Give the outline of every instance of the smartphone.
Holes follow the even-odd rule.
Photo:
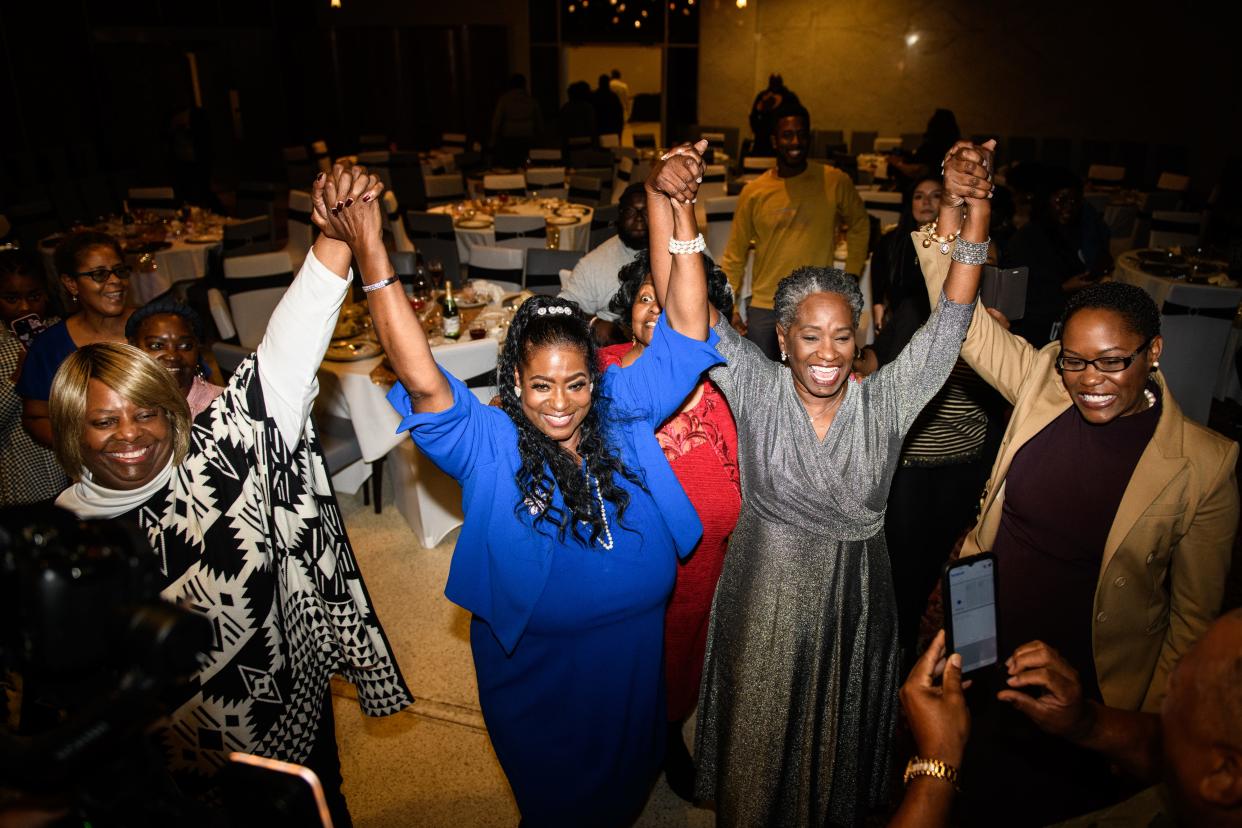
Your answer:
[[[963,675],[995,665],[998,660],[996,555],[986,552],[949,563],[944,569],[943,590],[945,614],[946,648],[949,653],[961,654]]]
[[[224,802],[229,819],[228,824],[234,828],[273,828],[277,826],[297,826],[301,828],[333,828],[322,785],[316,774],[308,767],[234,751],[229,756],[230,763],[221,770],[220,779]]]
[[[34,340],[45,328],[42,318],[36,314],[29,314],[13,320],[10,324],[11,330],[23,348],[28,351]]]

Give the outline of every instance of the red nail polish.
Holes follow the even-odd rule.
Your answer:
[[[373,197],[372,193],[369,192],[362,197],[362,202],[367,203],[371,201]]]
[[[334,209],[338,211],[344,206],[344,202],[337,200],[336,204]]]
[[[347,207],[351,206],[354,201],[352,197],[350,197],[345,201],[343,207]]]

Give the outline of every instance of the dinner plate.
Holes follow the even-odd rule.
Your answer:
[[[585,208],[580,206],[571,205],[562,207],[557,210],[557,214],[564,216],[573,216],[580,217],[585,216],[589,211]]]
[[[493,222],[491,219],[472,218],[459,220],[455,226],[465,229],[485,229],[491,226]]]
[[[364,360],[378,356],[383,352],[381,346],[377,343],[365,340],[357,341],[338,341],[331,342],[324,357],[329,360],[343,362]]]
[[[577,224],[581,221],[581,217],[566,215],[553,215],[546,218],[547,224],[558,226],[564,226]]]

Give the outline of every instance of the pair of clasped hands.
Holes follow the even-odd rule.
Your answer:
[[[319,174],[312,185],[312,221],[321,232],[329,238],[347,243],[356,255],[368,244],[377,243],[381,245],[383,228],[380,201],[384,186],[378,178],[359,165],[347,166],[337,163],[330,172]]]

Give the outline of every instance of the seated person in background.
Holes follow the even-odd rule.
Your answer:
[[[582,257],[574,268],[568,284],[558,296],[577,303],[584,313],[595,318],[592,328],[597,343],[604,345],[621,342],[624,338],[617,324],[618,316],[608,306],[619,285],[618,275],[621,269],[634,260],[648,246],[647,207],[643,182],[634,182],[624,190],[618,202],[618,235],[606,240]]]
[[[950,149],[962,136],[954,114],[950,109],[938,108],[929,119],[922,142],[909,160],[889,161],[889,171],[896,170],[899,187],[925,176],[934,175]]]
[[[558,112],[557,125],[559,136],[566,151],[578,144],[570,144],[570,138],[589,138],[589,143],[594,144],[598,133],[595,110],[592,104],[591,88],[586,81],[577,81],[570,84],[567,90],[567,100]]]
[[[1166,697],[1159,713],[1120,710],[1084,698],[1080,677],[1056,651],[1038,640],[1021,646],[1003,667],[1008,677],[999,698],[1024,714],[1044,732],[1098,753],[1130,778],[1155,785],[1117,805],[1060,823],[1060,828],[1132,828],[1136,826],[1242,826],[1242,610],[1235,610],[1216,620],[1181,659],[1169,678]],[[958,655],[943,666],[943,632],[932,644],[901,689],[901,698],[916,744],[919,759],[935,759],[956,770],[964,752],[971,721],[963,698]],[[907,793],[889,828],[932,828],[948,824],[954,789],[952,781],[921,769],[908,777]],[[996,821],[1009,823],[1012,808]],[[938,687],[934,679],[942,670],[944,679]]]
[[[1064,313],[1060,339],[1039,350],[1008,331],[983,308],[976,310],[962,348],[962,358],[1015,407],[981,503],[981,517],[964,542],[963,556],[990,549],[998,556],[1000,652],[1007,655],[1023,642],[1041,640],[1056,648],[1081,676],[1086,697],[1120,709],[1154,711],[1159,707],[1170,670],[1219,612],[1238,519],[1237,444],[1184,417],[1157,367],[1162,346],[1159,312],[1146,292],[1129,285],[1107,282],[1075,293]],[[997,810],[1019,800],[1027,804],[1010,824],[1041,825],[1114,802],[1120,795],[1106,761],[1045,735],[1008,707],[994,702],[986,691],[971,703],[977,727],[964,770],[964,815],[974,824],[993,823]],[[938,295],[949,257],[917,245],[930,295]]]
[[[21,425],[22,403],[14,385],[26,355],[26,345],[18,337],[12,327],[15,320],[26,319],[21,325],[29,329],[57,324],[60,318],[49,315],[48,293],[42,279],[34,275],[36,270],[15,262],[5,262],[0,273],[0,506],[35,503],[54,496],[68,485],[68,479],[50,450],[35,442]]]
[[[156,299],[134,312],[126,324],[126,335],[129,343],[144,351],[172,374],[180,390],[186,397],[192,420],[206,409],[214,399],[224,392],[224,388],[209,382],[210,370],[201,357],[201,346],[204,336],[201,318],[190,308],[168,297]]]
[[[867,255],[870,230],[868,214],[852,182],[844,173],[819,161],[807,161],[810,148],[810,124],[808,112],[799,105],[785,102],[771,113],[774,129],[772,138],[778,164],[745,186],[738,199],[728,244],[720,264],[730,282],[735,296],[740,296],[751,241],[755,244],[752,290],[745,327],[736,308],[733,323],[772,360],[776,360],[781,350],[777,343],[774,298],[778,283],[800,267],[832,267],[838,227],[845,226],[848,249],[845,271],[856,276],[861,274]]]
[[[53,378],[64,359],[80,347],[99,342],[125,342],[125,324],[131,310],[125,303],[131,272],[117,240],[106,234],[93,231],[82,231],[69,236],[58,245],[54,254],[54,263],[62,285],[67,294],[69,317],[51,327],[36,339],[27,356],[16,390],[23,399],[22,424],[37,443],[51,448],[53,440],[48,415],[48,400]]]
[[[1094,209],[1083,203],[1082,182],[1066,169],[1052,167],[1042,169],[1031,205],[1031,220],[1008,240],[1002,260],[1003,267],[1029,267],[1029,276],[1025,316],[1013,323],[1013,332],[1040,348],[1058,335],[1052,326],[1060,320],[1068,294],[1097,280],[1112,269],[1108,229]]]

